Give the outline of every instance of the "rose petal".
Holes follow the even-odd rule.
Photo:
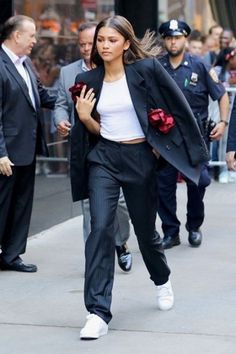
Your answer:
[[[80,82],[78,83],[77,83],[71,87],[69,89],[70,93],[71,91],[71,96],[73,101],[76,102],[76,97],[79,96],[80,96],[81,91],[85,84],[84,82]]]
[[[170,114],[168,114],[161,109],[159,107],[158,109],[154,109],[149,112],[148,114],[148,118],[150,123],[154,128],[159,130],[160,131],[166,135],[175,124],[174,119]]]

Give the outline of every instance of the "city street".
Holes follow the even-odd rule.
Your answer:
[[[236,198],[236,183],[221,184],[213,182],[206,192],[206,221],[202,229],[204,237],[202,246],[196,249],[189,247],[187,239],[188,235],[184,228],[185,218],[186,190],[184,182],[178,185],[178,214],[182,223],[181,234],[181,245],[165,252],[172,271],[171,279],[175,294],[175,306],[171,311],[161,312],[156,307],[155,288],[149,279],[138,249],[136,240],[133,233],[129,241],[129,247],[133,255],[133,269],[128,275],[124,273],[116,266],[112,311],[113,315],[108,334],[96,341],[79,341],[79,333],[85,321],[86,313],[83,302],[84,246],[82,232],[82,218],[78,209],[73,210],[73,218],[53,226],[30,237],[24,261],[38,264],[38,273],[32,274],[9,272],[1,272],[0,354],[95,354],[234,354],[236,350],[236,263],[235,259],[236,239],[236,220],[235,216]],[[58,209],[64,209],[66,203],[62,205],[61,200],[68,200],[68,213],[61,218],[67,220],[71,212],[68,190],[61,199],[59,195],[66,183],[58,178],[57,188],[51,197],[57,199]],[[56,203],[52,207],[45,199],[43,205],[53,218],[57,214]],[[36,196],[43,204],[43,197],[37,189]],[[158,218],[156,228],[160,231],[160,223]],[[38,212],[34,209],[34,221]]]

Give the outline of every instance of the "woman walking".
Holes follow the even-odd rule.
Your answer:
[[[155,228],[157,200],[156,170],[160,164],[162,157],[172,163],[183,173],[196,182],[198,181],[200,164],[208,160],[207,151],[190,109],[178,88],[155,58],[159,51],[152,34],[147,33],[141,42],[136,38],[131,24],[122,16],[114,16],[101,20],[96,29],[91,57],[96,68],[88,72],[78,75],[76,79],[77,87],[83,87],[76,103],[76,109],[78,116],[72,131],[71,174],[72,180],[72,189],[74,200],[85,197],[88,191],[91,213],[91,232],[85,246],[86,267],[85,272],[85,304],[89,314],[85,325],[80,334],[80,339],[96,339],[108,332],[108,324],[112,317],[110,312],[114,271],[115,244],[113,236],[113,227],[120,187],[122,188],[142,256],[151,278],[157,289],[157,306],[162,310],[170,310],[175,300],[169,278],[170,272],[161,244],[161,239]],[[98,141],[94,143],[94,136],[98,136]]]

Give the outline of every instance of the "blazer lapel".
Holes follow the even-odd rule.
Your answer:
[[[148,128],[147,107],[147,91],[145,86],[145,82],[143,78],[135,69],[132,64],[130,65],[125,65],[125,69],[127,81],[133,105],[145,135],[147,134]]]
[[[83,60],[81,59],[80,58],[77,62],[76,71],[76,75],[79,73],[83,72],[82,67]]]
[[[5,50],[1,50],[1,52],[2,60],[4,64],[6,69],[9,73],[11,75],[12,79],[16,81],[20,87],[23,93],[27,100],[30,104],[33,107],[29,94],[27,85],[23,78],[22,77],[18,72],[15,66],[11,60],[8,56],[4,51]]]
[[[28,88],[26,83],[22,77],[17,70],[14,64],[3,50],[1,50],[2,59],[6,69],[10,74],[13,79],[17,82],[30,105],[34,108],[32,103],[28,92]]]
[[[101,66],[97,68],[96,69],[96,79],[91,81],[92,82],[88,82],[88,88],[93,88],[95,93],[96,101],[93,111],[94,112],[96,112],[97,103],[98,103],[102,88],[105,72],[104,73],[104,68],[105,67]]]
[[[93,83],[91,87],[93,88],[96,96],[96,104],[98,101],[101,93],[104,77],[105,73],[104,68],[105,67],[101,66],[97,68],[96,76],[96,80]]]
[[[24,63],[30,77],[31,82],[34,96],[35,100],[35,104],[37,108],[37,110],[40,106],[40,99],[38,90],[37,75],[34,70],[32,66],[31,62],[29,62],[28,58],[27,58]],[[30,101],[32,105],[31,98],[30,100]]]

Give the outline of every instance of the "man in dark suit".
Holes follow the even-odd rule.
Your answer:
[[[47,91],[42,87],[32,67],[31,61],[28,57],[36,41],[36,27],[33,19],[20,15],[16,15],[7,20],[3,27],[1,35],[0,62],[0,183],[0,242],[1,246],[0,265],[0,270],[11,270],[23,272],[37,272],[37,266],[30,264],[24,264],[20,257],[25,251],[32,209],[35,169],[35,158],[36,152],[47,156],[47,148],[43,138],[40,120],[40,106],[54,109],[55,97],[49,95]]]

